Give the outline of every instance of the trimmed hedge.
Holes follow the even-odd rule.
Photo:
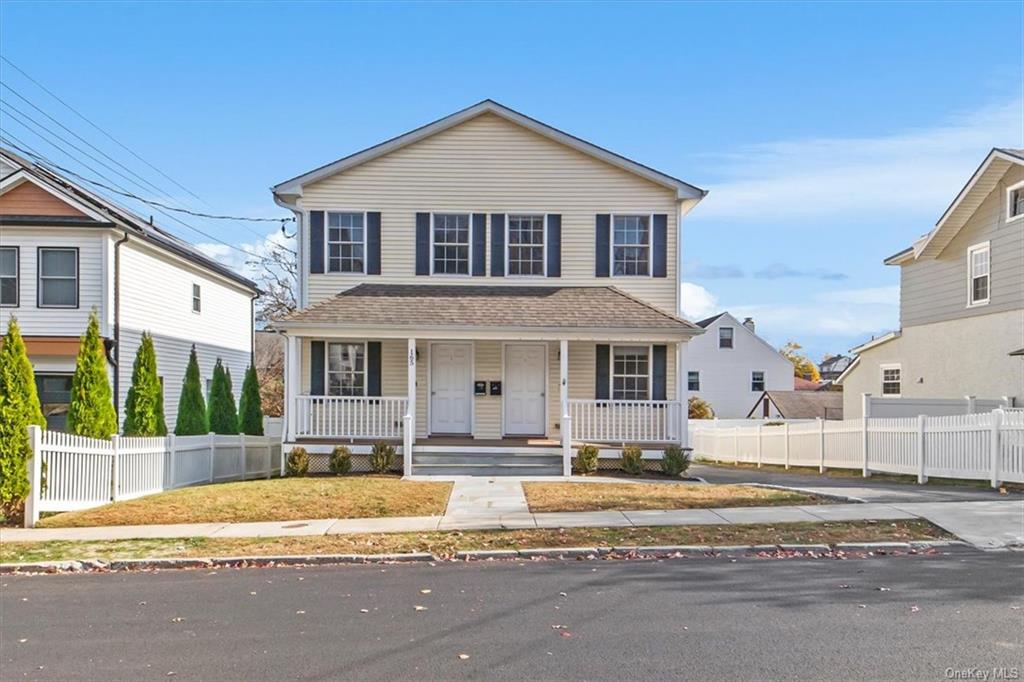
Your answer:
[[[295,447],[290,451],[286,460],[286,476],[299,477],[306,476],[309,468],[309,456],[307,451],[301,447]]]
[[[689,467],[691,462],[691,455],[678,445],[671,445],[665,448],[661,462],[662,472],[670,477],[678,477],[685,473]]]
[[[625,473],[637,476],[643,474],[642,450],[639,446],[631,445],[623,448],[621,452],[620,466]]]
[[[342,475],[350,473],[352,469],[352,457],[350,449],[342,444],[334,448],[330,456],[329,465],[330,471],[336,475]]]
[[[597,447],[593,445],[584,445],[579,448],[577,454],[575,461],[575,465],[577,473],[585,475],[597,472],[599,451]]]

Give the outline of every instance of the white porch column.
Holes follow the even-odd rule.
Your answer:
[[[568,391],[568,340],[562,339],[560,343],[559,357],[560,377],[559,385],[560,391],[561,427],[560,425],[563,456],[563,476],[570,476],[572,463],[572,419],[569,412]]]
[[[407,342],[407,412],[403,417],[403,476],[412,476],[412,453],[416,429],[416,377],[417,371],[416,348],[416,338],[409,338]]]
[[[684,448],[689,447],[688,420],[688,398],[687,365],[686,360],[687,342],[679,341],[676,345],[677,356],[676,361],[676,398],[680,405],[680,430],[678,435],[680,446]]]
[[[283,433],[284,441],[295,442],[296,424],[298,418],[296,397],[300,392],[300,382],[301,368],[299,356],[299,339],[291,335],[287,335],[286,340],[284,375],[285,384],[284,409],[285,427]]]

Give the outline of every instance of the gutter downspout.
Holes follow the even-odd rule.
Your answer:
[[[122,238],[115,243],[114,252],[114,283],[113,300],[114,314],[113,335],[114,345],[113,349],[114,357],[112,364],[114,365],[113,396],[115,411],[120,419],[120,394],[119,390],[120,384],[120,246],[129,240],[129,234],[125,232]]]

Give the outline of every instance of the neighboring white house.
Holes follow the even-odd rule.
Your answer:
[[[906,249],[883,261],[901,268],[900,329],[867,342],[852,350],[858,356],[838,380],[844,389],[844,414],[847,419],[862,416],[862,393],[885,397],[958,399],[971,395],[984,399],[1008,398],[1011,403],[1024,400],[1024,358],[1012,355],[1024,346],[1024,150],[993,149],[939,220],[935,228]]]
[[[681,218],[705,196],[702,190],[487,100],[435,122],[274,186],[275,201],[295,212],[300,234],[300,311],[273,326],[286,333],[286,445],[302,444],[313,453],[328,451],[333,442],[351,441],[361,448],[377,438],[403,444],[406,472],[503,471],[562,472],[559,444],[571,415],[571,443],[661,443],[686,441],[686,343],[704,330],[678,316]]]
[[[153,335],[159,373],[164,384],[165,414],[169,429],[173,429],[184,373],[191,346],[196,347],[202,375],[208,381],[218,356],[231,371],[236,394],[240,392],[244,371],[251,362],[255,284],[198,252],[195,248],[106,199],[8,150],[0,150],[0,326],[5,330],[10,316],[16,317],[25,340],[50,428],[63,427],[80,335],[84,334],[91,309],[97,310],[107,350],[112,386],[120,415],[130,384],[133,363],[143,330]]]
[[[754,401],[765,391],[794,391],[794,376],[792,363],[756,334],[754,321],[747,317],[742,324],[728,312],[723,312],[696,323],[706,332],[689,343],[687,378],[689,395],[699,396],[710,404],[716,416],[722,418],[746,418]]]

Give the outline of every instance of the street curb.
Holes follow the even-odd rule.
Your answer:
[[[515,550],[469,550],[456,552],[451,558],[444,559],[429,553],[347,554],[251,556],[197,558],[166,558],[113,560],[109,562],[95,559],[0,564],[0,574],[81,572],[93,570],[112,571],[237,568],[249,567],[347,565],[362,564],[439,562],[447,560],[464,561],[483,561],[529,559],[582,559],[642,557],[654,558],[738,556],[755,556],[766,553],[789,552],[823,555],[835,552],[861,551],[866,552],[904,552],[960,546],[971,547],[969,543],[956,540],[931,541],[839,543],[831,546],[823,544],[743,545],[722,545],[718,546],[690,545],[542,548]]]

